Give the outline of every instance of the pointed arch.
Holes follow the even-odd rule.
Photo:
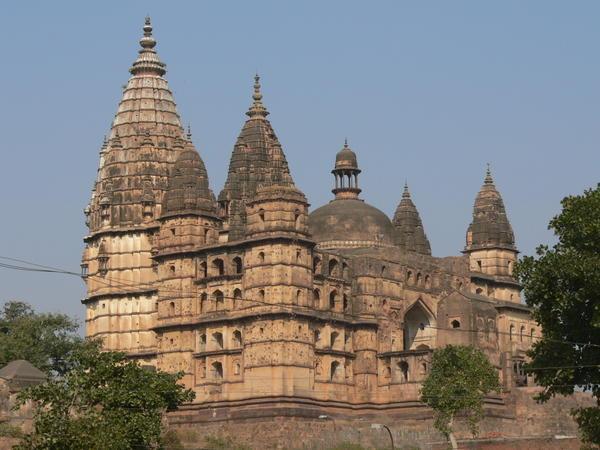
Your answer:
[[[435,316],[428,306],[420,298],[408,308],[404,316],[404,350],[415,350],[420,346],[426,346],[430,348],[435,348]]]

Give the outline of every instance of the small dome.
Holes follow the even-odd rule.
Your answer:
[[[335,169],[358,169],[357,157],[355,153],[349,147],[346,141],[342,150],[337,153],[336,156]]]
[[[320,248],[361,248],[394,246],[394,228],[388,216],[378,209],[358,199],[336,199],[312,212],[309,216],[309,230],[314,240],[318,243]]]

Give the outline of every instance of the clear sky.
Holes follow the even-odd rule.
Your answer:
[[[487,161],[491,164],[496,184],[503,196],[522,253],[531,254],[539,243],[553,242],[547,224],[565,195],[579,193],[600,181],[600,2],[594,1],[348,1],[103,1],[93,2],[72,1],[4,2],[0,14],[0,149],[0,254],[78,271],[85,230],[83,210],[89,198],[103,135],[107,133],[136,51],[145,14],[151,15],[159,54],[168,67],[167,76],[184,123],[191,123],[194,141],[206,163],[214,192],[222,189],[231,150],[246,116],[255,70],[262,75],[264,100],[297,182],[315,208],[331,199],[333,159],[346,137],[358,155],[364,199],[392,216],[406,178],[436,256],[457,255],[463,248],[474,199],[482,183]],[[44,311],[60,311],[83,318],[83,283],[74,277],[0,270],[0,300],[23,299]]]

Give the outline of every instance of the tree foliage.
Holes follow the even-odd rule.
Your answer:
[[[530,352],[531,366],[547,369],[534,371],[535,381],[546,389],[537,398],[543,402],[557,394],[569,395],[573,393],[576,385],[592,393],[600,406],[600,184],[594,189],[586,190],[582,195],[565,197],[562,201],[562,212],[551,220],[549,227],[556,233],[559,242],[551,248],[543,245],[537,248],[537,257],[524,257],[516,267],[516,273],[523,287],[527,304],[533,308],[535,318],[543,328],[543,337],[534,344]],[[584,439],[595,444],[600,444],[600,407],[581,408],[573,411]],[[567,366],[574,368],[555,368]]]
[[[127,360],[124,354],[115,352],[101,352],[99,342],[87,342],[67,357],[70,370],[63,376],[27,389],[20,394],[19,398],[22,403],[29,400],[34,401],[34,428],[17,448],[23,450],[118,450],[160,448],[163,412],[175,409],[184,402],[193,401],[194,393],[177,383],[183,374],[171,374],[142,367],[135,361]]]
[[[41,370],[50,375],[55,374],[63,374],[67,370],[65,356],[79,346],[82,339],[77,333],[79,326],[75,320],[64,314],[36,313],[29,304],[18,301],[10,301],[5,303],[0,314],[0,368],[13,360],[25,359]]]
[[[435,427],[455,444],[452,427],[454,419],[459,415],[463,415],[467,418],[471,432],[475,435],[478,433],[478,424],[483,415],[483,405],[485,396],[492,391],[500,391],[501,388],[496,370],[482,351],[473,347],[449,345],[434,351],[430,371],[422,386],[421,393],[422,401],[434,410]]]

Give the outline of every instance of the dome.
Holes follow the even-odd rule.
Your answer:
[[[358,169],[357,157],[355,153],[349,147],[346,141],[342,150],[341,150],[336,154],[335,169]]]
[[[336,199],[314,211],[309,216],[309,230],[314,240],[318,243],[320,248],[349,248],[382,247],[393,246],[394,240],[394,228],[388,216],[383,212],[359,199]]]

